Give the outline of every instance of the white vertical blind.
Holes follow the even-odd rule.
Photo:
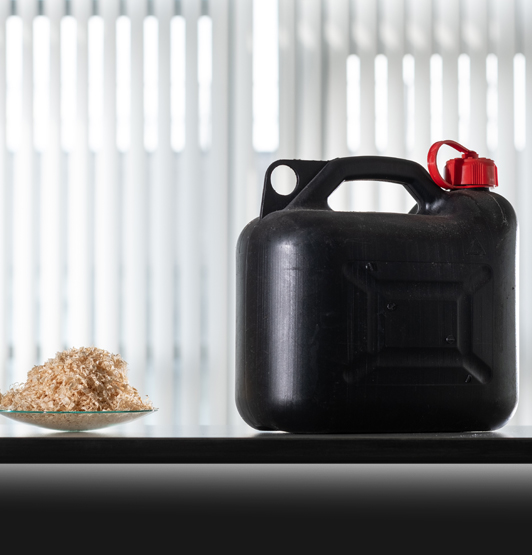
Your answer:
[[[103,26],[103,49],[101,53],[103,64],[103,79],[100,83],[103,87],[103,100],[101,114],[101,138],[96,139],[94,197],[94,312],[94,342],[99,346],[112,352],[118,352],[120,348],[119,343],[120,276],[119,251],[121,210],[119,197],[120,193],[118,153],[116,141],[117,116],[116,101],[116,22],[119,15],[119,0],[107,0],[99,4]],[[94,94],[100,94],[99,90],[94,90]]]
[[[66,276],[67,281],[66,320],[64,339],[64,347],[78,347],[90,345],[94,342],[93,331],[93,243],[91,234],[92,230],[93,203],[92,192],[93,175],[92,154],[89,150],[89,29],[88,25],[92,4],[91,0],[80,0],[71,4],[71,14],[76,22],[77,52],[75,64],[76,70],[75,80],[76,84],[75,126],[73,149],[68,154],[68,184],[66,196],[67,208],[67,253]],[[42,352],[42,356],[45,360],[56,354]]]
[[[349,54],[349,4],[347,0],[330,0],[325,3],[324,38],[325,57],[324,100],[324,111],[328,116],[324,123],[324,144],[323,157],[327,159],[348,156],[347,137],[347,59]],[[348,210],[350,206],[350,189],[344,186],[337,189],[331,196],[329,203],[332,208],[339,210]],[[336,85],[340,82],[346,84],[343,88]]]
[[[380,29],[379,38],[382,44],[382,54],[386,57],[387,63],[387,97],[386,142],[382,153],[388,156],[405,157],[406,153],[405,143],[406,131],[406,126],[404,106],[404,85],[403,62],[405,51],[405,0],[385,0],[379,5]],[[406,211],[412,203],[402,187],[395,184],[384,183],[379,185],[379,207],[386,211]]]
[[[175,201],[176,179],[173,170],[170,137],[170,125],[171,117],[170,94],[170,27],[174,4],[161,0],[154,3],[153,26],[156,30],[157,60],[145,60],[146,64],[155,62],[157,69],[157,144],[153,156],[152,172],[149,187],[151,194],[150,219],[150,284],[151,292],[150,312],[153,379],[154,390],[152,396],[161,410],[156,416],[158,421],[166,423],[174,422],[176,403],[175,388],[176,380],[174,364],[174,302],[183,298],[174,289],[174,266],[177,229],[182,230],[173,223],[182,218],[182,212],[178,210],[177,219]],[[194,22],[189,20],[186,23],[186,33],[195,36]],[[180,268],[180,283],[186,268]],[[189,395],[196,397],[196,391],[188,391]],[[180,324],[184,323],[184,315],[180,314]],[[179,182],[179,192],[182,187],[182,178]],[[185,149],[190,140],[186,137]],[[182,403],[183,397],[179,396],[178,400]],[[196,264],[191,259],[190,264]]]
[[[489,3],[483,0],[473,0],[462,3],[462,38],[464,45],[463,53],[468,55],[470,60],[469,85],[470,94],[467,100],[469,108],[470,118],[466,136],[462,140],[477,146],[473,150],[487,153],[488,146],[487,127],[487,89],[486,64],[488,53],[488,11]]]
[[[431,140],[431,126],[426,123],[431,121],[431,55],[433,51],[432,17],[432,0],[408,0],[407,38],[410,50],[415,60],[414,93],[414,148],[410,154],[410,158],[421,164],[426,164],[426,146]]]
[[[35,44],[35,64],[40,67],[43,61],[38,60],[38,52],[44,53],[48,60],[48,74],[43,76],[46,89],[40,94],[35,86],[35,95],[42,94],[47,103],[41,107],[35,104],[36,116],[39,109],[43,129],[38,130],[43,137],[42,159],[39,188],[40,214],[39,274],[40,279],[38,298],[40,302],[39,319],[40,338],[39,351],[39,362],[43,361],[43,355],[60,351],[63,343],[62,336],[64,270],[64,245],[62,239],[64,235],[64,216],[65,211],[62,166],[63,159],[61,145],[61,114],[60,110],[61,94],[61,71],[60,25],[64,4],[59,0],[46,4],[47,12],[34,20]],[[48,32],[37,33],[36,23],[42,23]],[[39,122],[38,118],[34,116],[34,122]]]
[[[128,3],[127,16],[130,22],[130,41],[129,45],[130,57],[130,82],[129,91],[130,99],[129,122],[130,127],[129,147],[125,154],[125,165],[123,185],[123,274],[122,291],[123,355],[130,368],[129,379],[132,384],[136,384],[139,391],[144,391],[147,385],[145,377],[148,359],[147,338],[148,334],[148,239],[146,231],[149,214],[147,210],[148,190],[146,182],[147,170],[147,155],[144,148],[144,58],[143,54],[144,20],[147,14],[147,6],[145,0],[138,0]]]
[[[10,359],[8,352],[8,347],[10,342],[8,321],[9,307],[7,296],[7,289],[9,281],[9,271],[7,241],[7,223],[4,216],[8,209],[8,196],[7,187],[9,182],[8,171],[8,154],[6,148],[6,34],[6,22],[9,12],[9,4],[0,2],[0,28],[4,31],[0,33],[0,164],[0,212],[2,219],[0,226],[0,390],[5,390],[9,385],[8,366]]]
[[[458,113],[458,57],[461,51],[460,46],[460,0],[439,0],[435,5],[434,20],[434,43],[442,58],[442,137],[458,137]]]
[[[518,188],[518,212],[520,216],[520,252],[519,271],[520,286],[518,290],[519,297],[520,319],[519,349],[520,357],[520,404],[516,420],[521,423],[528,423],[532,421],[532,404],[526,401],[532,391],[532,375],[527,370],[532,360],[532,343],[529,339],[532,335],[532,320],[528,315],[532,313],[532,289],[526,286],[532,275],[532,258],[528,255],[532,250],[532,218],[528,217],[532,210],[532,189],[527,186],[528,176],[532,171],[532,107],[528,101],[532,87],[532,35],[526,31],[532,19],[532,6],[530,2],[522,1],[519,5],[518,13],[521,17],[520,28],[522,40],[522,52],[525,58],[525,87],[527,101],[525,107],[525,134],[524,149],[520,157],[521,161]]]
[[[184,11],[186,26],[186,87],[185,146],[182,157],[178,196],[178,207],[179,269],[180,291],[178,299],[180,324],[181,382],[180,408],[183,424],[198,424],[200,412],[201,359],[202,273],[202,230],[204,223],[202,215],[202,205],[204,201],[202,187],[200,152],[198,88],[198,24],[201,13],[200,0],[185,2]],[[167,215],[172,220],[172,214]],[[161,80],[161,89],[164,84]]]
[[[497,90],[498,94],[497,113],[497,149],[493,154],[505,183],[505,195],[515,207],[517,199],[517,185],[516,181],[517,173],[517,160],[514,137],[515,120],[514,103],[514,57],[516,52],[515,13],[515,0],[495,1],[490,21],[494,28],[493,50],[497,58]]]
[[[279,3],[279,112],[279,143],[278,154],[279,158],[285,158],[293,156],[296,151],[296,80],[296,0],[287,0]]]
[[[375,69],[378,50],[378,42],[377,3],[370,0],[355,0],[351,7],[350,18],[351,35],[355,52],[358,57],[360,66],[360,97],[359,149],[350,154],[362,153],[366,155],[377,155],[376,130],[376,97],[375,92],[376,78]],[[374,183],[361,182],[357,185],[353,193],[352,206],[353,210],[375,210],[378,206],[378,189]],[[352,100],[348,97],[347,101]]]
[[[92,345],[121,353],[130,365],[130,382],[161,409],[154,417],[164,424],[242,424],[234,405],[235,245],[242,228],[258,214],[264,169],[276,158],[328,159],[336,156],[381,154],[411,158],[423,164],[432,140],[459,139],[482,156],[494,157],[499,169],[499,193],[511,199],[520,220],[520,329],[521,403],[513,421],[530,425],[532,382],[525,371],[532,362],[530,312],[532,297],[525,286],[532,278],[532,265],[527,254],[532,242],[532,227],[528,217],[532,201],[527,182],[532,156],[532,107],[527,104],[532,83],[531,6],[527,0],[19,0],[0,3],[0,389],[24,380],[29,369],[66,347]],[[330,202],[335,209],[403,211],[413,203],[399,185],[360,183],[339,188]]]
[[[257,216],[258,204],[258,176],[254,166],[255,162],[252,146],[252,17],[252,2],[230,2],[229,7],[230,80],[229,85],[230,96],[229,107],[229,131],[228,138],[230,142],[229,161],[229,194],[230,206],[228,211],[229,221],[229,291],[228,295],[229,317],[229,354],[228,379],[234,393],[235,359],[234,345],[235,329],[235,268],[236,242],[243,227],[252,219]],[[233,392],[226,420],[231,424],[239,423],[240,419],[236,411]]]
[[[23,382],[27,372],[36,362],[37,336],[36,316],[37,306],[35,301],[37,277],[36,242],[37,236],[36,221],[37,211],[35,177],[35,154],[33,136],[33,20],[37,12],[37,4],[30,2],[22,2],[19,8],[19,14],[11,17],[16,25],[13,29],[12,42],[7,46],[22,50],[20,74],[20,89],[21,105],[20,118],[18,122],[19,130],[12,129],[12,134],[19,133],[17,149],[14,153],[12,223],[13,242],[12,259],[13,266],[12,283],[12,311],[14,368],[13,377],[15,382]],[[13,64],[8,50],[7,60]]]
[[[278,116],[279,64],[278,48],[279,40],[279,18],[277,9],[276,3],[258,1],[253,3],[253,34],[252,103],[253,107],[252,111],[253,147],[258,152],[269,152],[277,150],[279,142]]]
[[[298,80],[296,108],[297,108],[297,157],[305,159],[321,159],[323,155],[323,114],[322,103],[324,98],[323,91],[323,79],[324,75],[322,59],[322,21],[323,17],[322,2],[318,0],[298,0],[296,10],[296,32],[297,42],[296,73]]]
[[[219,0],[211,4],[210,14],[212,19],[212,141],[205,193],[205,264],[207,280],[207,319],[206,323],[207,375],[206,380],[208,384],[206,402],[208,409],[204,422],[228,422],[229,407],[233,407],[233,386],[229,378],[229,357],[233,352],[232,337],[229,332],[229,307],[228,303],[229,289],[228,272],[230,261],[234,254],[233,245],[229,243],[229,158],[230,148],[228,143],[229,131],[229,25],[228,0]]]

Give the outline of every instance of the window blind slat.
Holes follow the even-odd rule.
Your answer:
[[[387,146],[384,154],[388,156],[401,157],[406,156],[405,141],[406,136],[405,127],[404,102],[403,58],[405,51],[405,27],[404,19],[405,11],[404,0],[382,0],[380,14],[381,36],[384,52],[387,58],[388,71],[387,82]],[[379,186],[379,209],[386,211],[404,211],[404,206],[413,205],[408,195],[404,189],[396,184],[382,183]]]
[[[229,244],[228,227],[229,193],[229,147],[227,139],[229,135],[228,109],[229,105],[229,24],[227,0],[218,0],[210,5],[213,24],[213,63],[212,90],[217,92],[212,97],[212,145],[210,153],[208,178],[206,185],[206,235],[205,239],[206,251],[207,296],[208,398],[208,422],[227,422],[228,407],[233,405],[233,385],[230,381],[228,364],[229,352],[233,351],[228,331],[228,313],[229,261],[234,253]]]
[[[414,92],[415,98],[414,121],[414,148],[410,155],[411,159],[425,166],[427,151],[427,147],[430,143],[431,137],[430,131],[431,113],[431,72],[430,63],[432,51],[432,0],[408,0],[408,8],[409,20],[407,31],[408,35],[408,41],[413,53],[415,62],[415,73]],[[413,201],[409,200],[407,204],[411,205]]]
[[[104,25],[103,88],[103,114],[101,148],[96,154],[96,165],[94,189],[94,240],[95,246],[94,277],[95,300],[94,304],[95,328],[95,343],[101,348],[114,353],[119,352],[119,238],[120,223],[118,154],[116,144],[116,20],[119,14],[119,0],[109,0],[99,4]]]
[[[18,13],[22,20],[22,110],[20,126],[20,145],[14,156],[13,213],[17,215],[13,220],[13,339],[14,363],[12,381],[23,383],[28,372],[36,362],[36,313],[34,300],[36,291],[36,207],[34,201],[36,189],[34,181],[35,157],[33,142],[33,67],[32,59],[33,49],[33,19],[36,14],[36,5],[32,2],[24,2],[17,5]]]
[[[326,51],[326,74],[324,138],[324,156],[326,160],[349,155],[347,144],[347,67],[346,63],[349,52],[349,7],[348,0],[329,0],[325,3],[324,44]],[[338,210],[347,210],[350,205],[350,189],[346,186],[340,186],[331,196],[329,202],[331,207]]]
[[[458,137],[458,57],[460,53],[460,7],[459,0],[438,0],[435,24],[435,39],[442,57],[442,138],[451,137]]]
[[[347,116],[347,100],[346,96],[347,90],[346,62],[349,52],[349,5],[347,0],[328,0],[325,5],[326,9],[326,15],[324,23],[324,40],[326,47],[327,76],[325,81],[326,85],[326,112],[324,150],[326,159],[348,155],[346,138],[347,134],[346,124]]]
[[[362,155],[377,155],[375,129],[375,60],[377,53],[377,3],[372,0],[355,0],[352,12],[351,31],[355,50],[360,60],[360,142],[359,151],[353,154]],[[377,209],[378,203],[378,189],[373,182],[360,182],[353,191],[352,209],[373,211]]]
[[[296,158],[296,152],[296,49],[296,0],[286,0],[279,3],[279,146],[277,154],[279,158]]]
[[[175,339],[174,328],[174,305],[177,293],[174,289],[175,235],[175,213],[174,177],[170,137],[171,108],[170,103],[170,74],[167,70],[170,65],[170,22],[173,8],[169,2],[159,1],[154,4],[158,27],[158,42],[157,123],[158,127],[157,140],[157,148],[153,155],[154,172],[149,186],[151,210],[150,214],[151,292],[150,330],[152,350],[153,398],[160,410],[155,416],[154,422],[169,424],[175,422],[176,403],[181,401],[181,395],[176,400],[176,380],[174,364]]]
[[[123,283],[123,330],[124,356],[129,365],[129,382],[137,385],[138,390],[146,391],[147,352],[148,330],[147,324],[148,314],[148,263],[148,214],[146,208],[148,204],[147,170],[146,155],[144,147],[144,41],[143,26],[146,13],[146,1],[138,0],[127,4],[131,28],[130,53],[130,145],[125,157],[125,176],[123,192],[123,262],[124,266]]]
[[[386,155],[390,156],[405,157],[405,141],[404,100],[403,59],[405,52],[405,25],[404,21],[405,9],[404,0],[381,0],[381,8],[380,12],[381,20],[380,38],[383,44],[383,53],[387,56],[388,66],[388,92],[387,96],[388,116],[388,135]]]
[[[202,177],[200,169],[201,162],[199,149],[198,116],[198,20],[201,13],[200,1],[188,1],[183,8],[186,24],[186,112],[185,120],[186,140],[182,161],[178,201],[179,266],[180,286],[179,301],[180,313],[180,341],[182,388],[180,399],[181,422],[186,425],[197,425],[199,421],[201,375],[201,365],[202,267],[202,229],[204,224],[201,207],[202,199]]]
[[[472,0],[462,4],[464,12],[462,31],[465,48],[470,57],[470,118],[468,136],[465,140],[470,144],[475,144],[477,152],[487,152],[487,138],[486,131],[487,121],[486,76],[486,59],[488,52],[487,2],[483,0]]]
[[[297,92],[298,96],[297,103],[298,110],[297,133],[297,157],[310,160],[323,158],[324,136],[323,126],[322,91],[322,8],[320,0],[298,0],[296,13],[297,37],[297,64],[298,78],[300,85]]]
[[[92,241],[90,233],[90,223],[93,213],[92,190],[90,177],[92,172],[91,157],[88,144],[88,20],[91,14],[92,4],[91,0],[79,0],[71,4],[72,14],[77,23],[76,96],[76,122],[73,152],[68,156],[67,225],[67,310],[66,342],[69,347],[89,346],[94,343],[92,305],[93,300],[92,277]]]
[[[0,391],[4,391],[9,387],[8,362],[7,307],[7,274],[8,270],[6,241],[7,241],[5,213],[7,215],[7,202],[6,185],[0,188],[0,213],[2,220],[0,227]],[[0,5],[0,27],[2,31],[0,35],[0,108],[0,155],[0,183],[7,184],[8,175],[7,170],[6,131],[6,114],[4,108],[6,104],[6,20],[9,14],[9,4],[3,1]]]
[[[526,316],[532,312],[532,288],[526,286],[532,279],[532,258],[528,255],[532,250],[532,218],[527,217],[532,211],[532,190],[528,185],[528,178],[532,173],[532,106],[527,102],[525,119],[526,123],[526,141],[522,159],[522,179],[518,184],[519,188],[518,193],[520,215],[524,216],[519,218],[520,253],[519,266],[520,273],[519,302],[520,317],[519,328],[519,363],[520,371],[519,378],[520,396],[521,400],[513,420],[517,424],[529,424],[532,420],[532,404],[525,401],[532,390],[532,375],[527,370],[532,360],[532,343],[529,339],[532,335],[532,319]],[[529,99],[532,88],[532,34],[528,32],[523,32],[523,48],[526,61],[526,95]],[[526,0],[522,4],[522,12],[523,17],[522,30],[530,29],[532,24],[532,3]]]
[[[229,335],[230,341],[229,364],[229,383],[234,384],[235,355],[234,350],[235,326],[235,258],[237,239],[244,226],[258,214],[259,192],[254,166],[255,158],[252,148],[252,34],[252,2],[232,2],[230,6],[230,62],[232,68],[230,78],[230,150],[230,175],[229,242],[231,255],[229,261]],[[238,414],[234,401],[229,406],[228,423],[234,425],[242,425],[242,420]]]
[[[40,350],[39,363],[43,363],[63,348],[62,333],[63,329],[62,322],[62,296],[64,281],[64,266],[62,237],[64,233],[63,225],[64,203],[62,172],[62,156],[60,134],[61,77],[60,72],[60,23],[63,13],[64,3],[60,0],[53,0],[46,3],[46,15],[49,21],[49,94],[47,145],[43,154],[42,175],[40,182],[40,281],[40,308],[39,312],[40,322]]]
[[[505,187],[505,196],[518,209],[516,201],[517,200],[516,167],[517,160],[514,137],[514,56],[516,51],[515,32],[515,0],[508,0],[504,1],[496,0],[494,7],[497,29],[495,33],[498,75],[497,79],[498,87],[498,106],[497,123],[498,133],[496,157],[499,178]]]

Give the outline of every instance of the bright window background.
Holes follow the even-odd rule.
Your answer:
[[[28,369],[67,347],[94,344],[120,353],[129,361],[133,385],[162,407],[156,417],[167,424],[242,424],[234,406],[234,252],[239,231],[258,214],[265,168],[277,158],[328,159],[338,156],[377,154],[409,158],[424,164],[431,141],[454,138],[498,163],[501,193],[510,199],[521,217],[520,360],[524,370],[532,363],[530,295],[524,285],[532,279],[532,264],[526,255],[532,240],[532,225],[527,222],[532,202],[529,184],[532,122],[527,92],[530,80],[532,6],[525,0],[478,0],[473,11],[466,0],[406,0],[400,4],[385,0],[180,0],[16,0],[0,3],[0,23],[6,40],[0,43],[0,169],[1,173],[0,212],[0,390],[25,379]],[[360,183],[335,192],[334,209],[395,210],[403,213],[412,201],[401,189],[388,189],[382,184]],[[532,424],[531,379],[521,374],[522,401],[514,421]],[[442,150],[440,165],[454,152]]]

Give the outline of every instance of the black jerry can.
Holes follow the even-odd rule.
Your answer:
[[[508,201],[485,186],[449,186],[450,190],[441,189],[421,165],[405,159],[364,155],[324,161],[277,160],[266,171],[261,214],[242,230],[237,246],[236,403],[241,417],[254,429],[303,433],[437,432],[487,431],[501,428],[515,412],[518,396],[516,333],[516,214]],[[402,184],[418,204],[409,214],[332,211],[327,204],[328,197],[343,181],[376,180]],[[295,190],[287,196],[276,193],[271,184],[272,170],[279,165],[290,166],[298,177]]]

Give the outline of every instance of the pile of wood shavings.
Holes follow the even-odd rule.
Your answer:
[[[0,408],[9,410],[32,411],[111,411],[154,410],[151,401],[142,399],[136,389],[129,385],[127,378],[127,363],[118,355],[92,347],[81,347],[68,350],[58,353],[42,365],[33,367],[28,373],[28,380],[23,384],[16,384],[2,396],[0,392]]]

